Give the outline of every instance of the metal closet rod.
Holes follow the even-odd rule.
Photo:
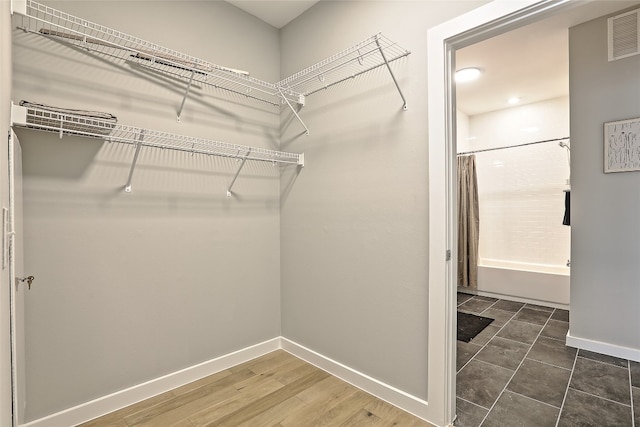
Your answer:
[[[554,142],[562,141],[571,139],[568,137],[564,137],[562,138],[558,138],[538,141],[508,146],[502,147],[498,147],[483,149],[469,151],[465,152],[457,153],[457,156],[466,155],[484,152],[500,150],[520,147],[539,144],[543,143]]]

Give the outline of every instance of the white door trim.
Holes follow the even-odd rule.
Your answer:
[[[571,3],[576,4],[578,0],[495,0],[487,4],[429,30],[428,35],[428,105],[429,140],[429,253],[428,400],[432,422],[442,426],[452,425],[455,417],[456,393],[455,389],[456,359],[455,315],[457,250],[456,237],[457,212],[455,176],[456,172],[455,153],[455,106],[454,89],[451,81],[455,50],[519,27],[554,13],[562,6]],[[447,261],[448,250],[451,255]]]
[[[16,362],[17,346],[15,316],[16,312],[15,292],[16,282],[16,265],[15,242],[16,240],[15,229],[15,152],[16,136],[12,128],[9,132],[8,153],[9,201],[9,269],[9,282],[10,290],[9,294],[10,310],[10,332],[11,354],[11,380],[12,398],[13,426],[18,426],[20,410],[18,405],[17,364]]]

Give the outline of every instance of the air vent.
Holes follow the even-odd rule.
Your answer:
[[[640,50],[640,8],[633,11],[618,15],[608,19],[608,33],[609,61],[612,61],[639,54]]]

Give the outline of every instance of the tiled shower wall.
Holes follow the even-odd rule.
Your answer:
[[[562,225],[564,210],[564,190],[569,188],[570,171],[567,150],[559,146],[558,141],[521,147],[504,149],[476,154],[479,193],[480,219],[480,264],[495,260],[519,263],[564,266],[570,256],[570,227]],[[458,152],[508,146],[569,136],[569,100],[565,97],[477,115],[458,121],[460,128],[459,135],[469,135],[458,140]]]

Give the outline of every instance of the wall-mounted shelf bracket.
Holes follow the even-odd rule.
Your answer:
[[[11,14],[17,13],[19,14],[26,15],[27,13],[27,5],[26,0],[11,0]]]
[[[402,91],[390,66],[388,60],[380,42],[380,38],[376,36],[376,44],[378,48],[386,66],[399,93],[403,101],[403,110],[407,111],[407,103]]]
[[[310,134],[309,130],[305,124],[302,120],[299,115],[295,109],[283,93],[281,88],[277,88],[282,98],[286,103],[289,107],[295,116],[302,125],[304,127],[306,135]],[[304,96],[301,95],[302,101],[304,101]],[[302,106],[305,103],[301,103]]]
[[[14,104],[12,100],[11,105],[11,121],[12,125],[21,125],[23,126],[27,124],[27,109],[19,105]]]
[[[144,134],[144,130],[141,130],[139,136],[136,146],[134,156],[129,173],[127,182],[124,189],[128,193],[132,191],[131,184],[133,175],[138,158],[141,148],[143,144]]]
[[[180,122],[180,117],[184,106],[192,85],[195,73],[195,71],[192,71],[185,92],[177,114],[177,122]]]
[[[246,154],[243,158],[239,167],[234,177],[228,187],[227,192],[227,197],[231,197],[232,193],[231,190],[240,173],[246,162],[247,158],[250,154],[251,153],[251,149],[249,149]]]

